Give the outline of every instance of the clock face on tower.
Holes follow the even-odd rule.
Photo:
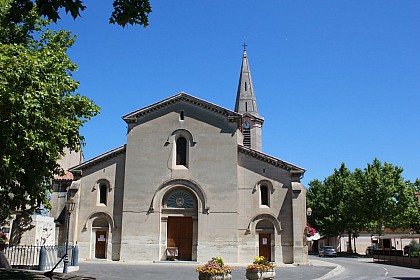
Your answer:
[[[250,127],[250,123],[246,121],[246,122],[243,123],[243,128],[245,129],[249,129]]]

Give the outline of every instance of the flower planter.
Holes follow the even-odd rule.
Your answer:
[[[233,270],[229,265],[225,265],[222,258],[220,257],[214,257],[205,264],[196,268],[196,270],[199,274],[199,280],[231,280],[232,278],[231,273]]]
[[[199,280],[231,280],[232,278],[231,274],[229,273],[224,274],[220,274],[212,275],[208,273],[199,273]]]
[[[274,270],[263,271],[261,270],[247,270],[246,273],[246,278],[250,280],[270,280],[274,279],[275,275],[276,275]]]

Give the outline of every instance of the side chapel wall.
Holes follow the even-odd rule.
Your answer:
[[[255,230],[255,226],[259,220],[252,221],[254,217],[268,215],[277,219],[281,227],[280,233],[274,226],[274,235],[272,239],[272,258],[275,262],[282,263],[293,263],[293,231],[292,210],[290,184],[290,175],[288,171],[249,156],[242,153],[238,153],[238,202],[239,207],[238,228],[238,241],[240,245],[238,254],[240,263],[248,263],[259,253],[258,248],[258,234]],[[272,190],[270,196],[270,207],[260,205],[260,195],[258,182],[269,182],[272,186]]]
[[[122,211],[123,200],[125,154],[121,154],[106,161],[87,168],[83,170],[83,176],[80,180],[80,187],[76,194],[77,206],[76,212],[71,215],[71,221],[75,230],[73,234],[73,240],[78,242],[79,250],[79,257],[82,259],[91,259],[95,257],[95,228],[92,228],[93,221],[97,218],[105,218],[108,222],[108,231],[106,253],[106,258],[112,260],[120,260],[119,256],[121,239]],[[105,205],[99,203],[99,187],[102,184],[108,184],[107,204]]]

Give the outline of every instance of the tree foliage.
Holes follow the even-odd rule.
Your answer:
[[[73,18],[75,19],[80,16],[80,12],[86,9],[82,0],[12,0],[10,8],[5,18],[8,22],[17,24],[24,22],[24,18],[26,17],[35,9],[38,16],[43,17],[54,22],[60,19],[59,10],[64,9],[66,13],[70,13]],[[117,24],[124,27],[128,24],[133,25],[141,25],[147,28],[148,24],[148,15],[152,12],[149,0],[114,0],[113,4],[114,10],[110,17],[109,22],[113,24]]]
[[[313,214],[311,223],[320,231],[327,236],[336,236],[343,233],[347,233],[351,239],[352,234],[356,234],[363,229],[364,214],[362,206],[352,202],[358,201],[361,194],[361,189],[357,182],[356,176],[357,172],[353,173],[342,163],[339,169],[334,169],[333,174],[326,178],[322,182],[318,180],[311,181],[309,184],[310,188],[307,194],[308,198],[308,207],[313,208]]]
[[[347,233],[351,239],[352,234],[357,235],[360,231],[365,230],[380,234],[383,228],[399,229],[410,229],[419,230],[420,204],[415,194],[419,192],[420,180],[413,183],[404,180],[402,176],[403,169],[388,163],[382,164],[377,158],[364,169],[356,169],[352,172],[346,168],[344,163],[329,176],[322,181],[314,180],[309,183],[309,189],[307,193],[307,205],[312,208],[311,224],[324,235],[331,236]]]
[[[5,215],[16,209],[35,208],[41,203],[47,203],[46,198],[54,175],[61,172],[57,162],[64,154],[64,148],[76,151],[83,145],[83,137],[79,132],[80,127],[99,112],[99,108],[85,96],[75,93],[78,87],[78,82],[72,79],[72,73],[77,70],[77,65],[71,62],[67,55],[67,51],[75,41],[74,36],[65,31],[52,31],[47,28],[48,22],[39,18],[37,11],[33,10],[22,18],[23,24],[0,26],[1,39],[0,44],[0,129],[1,133],[0,148],[0,203],[3,207],[1,220],[5,219]],[[0,22],[5,23],[4,17],[14,1],[5,0],[0,3]]]
[[[420,205],[415,193],[419,193],[418,182],[418,178],[415,183],[404,180],[402,175],[403,169],[388,163],[382,164],[379,160],[375,159],[372,164],[368,164],[365,170],[365,182],[367,186],[367,202],[370,206],[370,212],[371,220],[367,227],[367,229],[380,234],[383,228],[399,229],[397,228],[408,229],[412,229],[418,231],[420,212]]]
[[[334,192],[332,188],[327,187],[325,182],[315,179],[309,183],[309,189],[307,193],[307,203],[308,207],[312,208],[312,214],[310,218],[310,224],[323,234],[329,236],[335,236],[341,233],[344,230],[336,226],[336,222],[338,223],[340,219],[336,218],[337,214],[337,204],[335,201]]]
[[[417,209],[412,212],[415,212],[411,214],[415,217],[409,219],[410,223],[410,228],[411,228],[418,233],[420,233],[420,179],[418,179],[414,182],[413,187],[414,191],[417,198],[418,203],[417,205]]]

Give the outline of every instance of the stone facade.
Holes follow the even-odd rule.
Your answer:
[[[103,258],[112,260],[135,261],[152,261],[167,260],[167,248],[175,248],[178,259],[203,262],[215,256],[222,256],[227,263],[250,263],[256,255],[265,255],[273,261],[279,263],[307,264],[307,247],[304,241],[306,189],[300,182],[304,169],[261,152],[263,118],[258,113],[246,52],[244,52],[236,105],[240,109],[232,111],[182,92],[166,99],[123,116],[128,126],[126,144],[99,156],[70,168],[74,178],[71,189],[76,202],[76,208],[71,217],[71,241],[79,244],[79,257],[88,259]],[[240,102],[252,101],[252,107]]]
[[[12,235],[10,240],[10,244],[16,245],[39,246],[50,246],[55,245],[55,226],[53,217],[43,216],[34,214],[29,216],[27,215],[22,216],[17,214],[13,222],[12,231]]]

